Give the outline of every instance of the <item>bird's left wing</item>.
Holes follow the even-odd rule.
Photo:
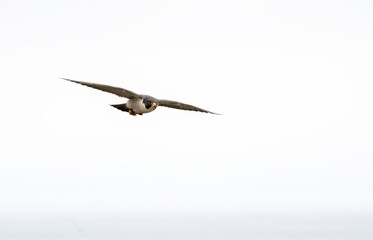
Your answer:
[[[192,111],[202,112],[207,113],[216,114],[220,115],[220,114],[212,112],[209,111],[195,106],[179,102],[175,101],[167,100],[159,100],[159,106],[162,106],[176,109]]]
[[[93,88],[99,90],[111,93],[121,97],[124,97],[129,99],[131,98],[135,98],[139,97],[139,95],[133,92],[123,88],[115,87],[107,85],[86,82],[73,80],[64,78],[61,79],[76,83]]]

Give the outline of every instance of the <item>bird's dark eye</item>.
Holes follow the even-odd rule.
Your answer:
[[[145,106],[148,110],[151,106],[151,102],[150,101],[146,101],[145,104]]]

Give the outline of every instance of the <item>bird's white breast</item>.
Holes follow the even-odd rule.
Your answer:
[[[128,108],[133,110],[134,112],[139,114],[140,113],[148,113],[156,109],[153,107],[152,107],[148,109],[146,108],[144,103],[143,103],[142,99],[131,99],[129,100],[128,100],[127,104],[126,104]]]

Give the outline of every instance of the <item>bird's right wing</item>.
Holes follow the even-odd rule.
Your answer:
[[[159,106],[162,106],[177,109],[184,110],[201,112],[215,114],[220,115],[220,114],[209,111],[195,106],[179,102],[175,101],[167,100],[159,100]]]
[[[139,97],[139,95],[133,92],[123,88],[115,87],[107,85],[79,81],[63,78],[62,79],[79,84],[93,88],[99,90],[114,94],[118,96],[123,97],[130,99],[131,98],[135,98]]]

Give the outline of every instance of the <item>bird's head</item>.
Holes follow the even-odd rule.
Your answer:
[[[154,110],[158,105],[158,100],[154,98],[149,96],[145,96],[143,99],[143,102],[147,110],[148,109],[152,109]]]

